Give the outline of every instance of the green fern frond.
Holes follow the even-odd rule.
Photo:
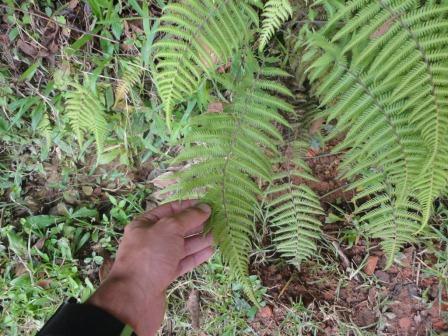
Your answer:
[[[139,81],[141,77],[143,69],[139,63],[135,60],[128,60],[130,61],[121,60],[120,65],[122,73],[121,77],[115,90],[115,100],[114,107],[116,107],[121,101],[125,100],[131,88],[135,86]]]
[[[284,106],[288,111],[292,107],[269,92],[274,88],[278,92],[285,92],[285,88],[276,83],[259,78],[257,74],[248,73],[243,79],[235,79],[225,74],[220,82],[225,83],[232,94],[233,101],[225,106],[223,113],[207,113],[193,118],[190,125],[191,129],[185,138],[185,148],[174,162],[192,162],[191,167],[179,174],[180,184],[176,187],[179,198],[192,197],[199,197],[213,205],[214,212],[209,224],[215,239],[220,247],[224,259],[230,266],[231,274],[243,284],[247,294],[256,303],[248,277],[248,260],[254,228],[253,219],[257,201],[263,192],[253,178],[270,181],[272,177],[270,159],[266,156],[265,147],[276,151],[275,144],[281,141],[281,135],[271,123],[276,120],[284,120],[279,113],[279,106]]]
[[[45,139],[47,144],[47,148],[49,145],[50,147],[51,141],[52,130],[50,120],[47,113],[44,113],[37,127],[37,129],[40,133],[40,134],[44,136]]]
[[[176,104],[185,100],[196,90],[204,75],[210,75],[218,68],[229,61],[233,53],[241,47],[244,41],[248,39],[251,26],[258,26],[258,16],[253,7],[260,6],[260,2],[255,0],[247,1],[225,0],[221,1],[207,0],[188,0],[180,2],[171,3],[165,7],[164,13],[160,20],[162,24],[158,31],[166,36],[154,44],[155,54],[155,65],[154,78],[163,103],[168,125],[170,125],[172,110]]]
[[[327,107],[328,118],[337,122],[332,136],[345,133],[345,139],[335,150],[347,150],[341,167],[352,180],[372,169],[382,172],[388,181],[389,188],[370,187],[379,194],[370,196],[376,203],[373,211],[388,211],[388,220],[376,218],[377,227],[391,228],[391,215],[403,226],[396,229],[402,233],[402,238],[383,237],[383,246],[392,252],[409,237],[409,232],[416,234],[427,224],[432,211],[432,203],[447,186],[448,138],[448,83],[445,70],[448,63],[448,44],[443,42],[448,31],[448,5],[422,4],[415,0],[380,1],[366,0],[353,0],[330,16],[328,24],[310,40],[308,59],[315,59],[309,68],[309,75],[314,84],[322,105]],[[400,219],[401,214],[418,200],[421,228],[416,227],[417,220]]]
[[[271,38],[284,22],[285,22],[293,15],[293,10],[289,0],[270,0],[266,2],[263,11],[261,15],[263,19],[261,31],[259,41],[259,52],[262,52]]]
[[[381,239],[381,246],[387,257],[386,268],[392,265],[395,256],[404,245],[415,241],[415,233],[419,228],[422,218],[419,214],[421,208],[419,204],[412,200],[412,196],[408,191],[402,189],[389,181],[383,172],[369,174],[358,181],[357,185],[363,187],[354,199],[355,202],[364,198],[371,198],[359,207],[356,212],[359,216],[359,220],[366,230],[367,235],[372,238]]]
[[[108,131],[108,125],[105,116],[105,109],[100,99],[96,95],[86,88],[78,84],[73,84],[74,90],[70,91],[66,94],[66,112],[71,126],[81,146],[83,137],[85,132],[94,134],[97,150],[97,154],[99,157],[103,153],[104,145]]]
[[[291,264],[299,268],[302,262],[310,257],[317,250],[316,241],[321,237],[321,223],[317,216],[324,214],[318,197],[315,192],[303,183],[303,180],[316,180],[311,174],[308,166],[301,158],[304,154],[304,146],[298,142],[292,144],[291,160],[286,163],[286,170],[274,175],[273,182],[267,192],[267,198],[271,199],[267,205],[268,209],[266,216],[274,228],[274,237],[273,242],[276,249]]]

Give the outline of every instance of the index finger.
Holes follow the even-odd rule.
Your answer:
[[[173,217],[178,224],[178,228],[181,234],[185,236],[199,231],[202,229],[205,223],[210,216],[211,212],[210,206],[206,204],[198,204],[198,205],[191,207],[185,209],[180,212],[176,213]]]
[[[142,224],[153,224],[165,217],[173,216],[184,210],[197,204],[199,200],[178,200],[180,201],[175,201],[163,204],[142,214],[137,217],[134,221],[143,222]]]

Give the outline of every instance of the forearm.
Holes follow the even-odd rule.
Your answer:
[[[93,305],[87,304],[78,304],[74,299],[62,305],[36,336],[77,336],[81,335],[86,336],[120,336],[125,326],[125,324],[105,311]]]

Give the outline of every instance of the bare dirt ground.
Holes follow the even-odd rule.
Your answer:
[[[431,267],[437,260],[422,248],[410,246],[404,250],[397,263],[385,270],[386,258],[378,247],[367,248],[366,242],[361,239],[352,247],[340,246],[337,238],[346,224],[341,222],[324,225],[324,235],[338,247],[337,257],[327,258],[324,254],[324,259],[333,263],[333,267],[323,266],[316,261],[305,264],[300,271],[289,265],[275,263],[264,266],[252,266],[252,273],[257,274],[268,289],[268,294],[271,298],[269,305],[261,309],[252,324],[253,328],[262,336],[273,335],[285,319],[287,306],[294,302],[300,301],[314,313],[314,321],[318,321],[319,335],[341,335],[340,325],[351,324],[358,327],[361,334],[368,333],[374,335],[423,336],[433,331],[440,335],[448,335],[448,297],[447,290],[436,276],[429,276],[424,272],[424,268]],[[330,210],[329,202],[338,202],[340,207],[349,209],[348,201],[353,197],[353,192],[343,191],[347,181],[339,179],[338,168],[341,156],[331,154],[331,150],[338,142],[334,140],[320,150],[308,150],[308,163],[319,182],[305,182],[319,194],[324,208]],[[361,265],[360,272],[354,275],[355,265]]]

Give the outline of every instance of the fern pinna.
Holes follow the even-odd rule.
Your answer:
[[[250,37],[250,26],[258,26],[258,15],[254,8],[263,6],[259,0],[225,0],[221,1],[207,0],[186,0],[182,2],[172,3],[166,6],[161,21],[159,32],[166,35],[153,45],[156,51],[155,58],[154,78],[163,103],[168,125],[171,125],[171,115],[175,104],[184,101],[195,92],[204,77],[213,74],[215,70],[229,61],[233,53],[241,47]]]
[[[283,156],[280,163],[284,168],[279,172],[274,175],[273,182],[267,191],[267,198],[268,200],[266,217],[272,225],[274,234],[273,242],[276,249],[289,263],[299,268],[302,262],[310,257],[317,250],[316,241],[321,237],[321,222],[318,216],[324,214],[320,204],[320,200],[313,190],[309,188],[306,184],[301,182],[317,180],[311,174],[308,166],[301,157],[305,155],[305,148],[304,143],[297,141],[289,145],[289,155],[291,158],[285,162]]]
[[[105,116],[105,108],[99,97],[89,89],[79,84],[71,84],[75,88],[66,94],[66,112],[71,126],[79,142],[81,145],[83,137],[86,132],[94,135],[97,149],[97,157],[99,158],[103,152],[107,134],[108,132],[108,125]]]
[[[309,70],[317,94],[328,109],[328,120],[337,120],[333,135],[345,133],[346,137],[336,150],[348,150],[343,166],[351,179],[362,178],[356,184],[364,197],[371,200],[360,208],[369,212],[362,218],[370,235],[383,239],[383,245],[389,257],[389,265],[393,259],[393,255],[404,242],[412,241],[414,236],[427,223],[432,210],[433,200],[443,191],[447,184],[446,163],[448,159],[448,70],[447,25],[448,5],[420,5],[420,1],[410,0],[379,1],[355,0],[335,12],[325,27],[311,37],[308,58],[313,60]],[[372,172],[377,172],[383,177],[379,179],[373,178]],[[420,229],[415,225],[418,218]],[[421,219],[415,213],[422,213]]]
[[[263,11],[261,15],[263,19],[262,24],[259,40],[259,52],[263,51],[267,44],[274,34],[280,27],[280,26],[292,16],[293,10],[289,0],[270,0],[266,2]]]
[[[235,78],[231,75],[222,75],[219,81],[231,95],[231,101],[225,105],[223,113],[207,113],[193,118],[191,122],[191,130],[185,137],[185,148],[176,159],[176,162],[188,161],[193,163],[189,169],[180,173],[179,197],[201,197],[213,206],[214,212],[209,224],[225,260],[230,266],[231,272],[244,286],[249,297],[256,303],[248,277],[248,260],[254,228],[253,217],[257,202],[263,192],[256,180],[270,181],[272,177],[270,158],[266,154],[267,148],[272,154],[277,152],[276,144],[282,141],[282,136],[274,125],[273,121],[287,124],[278,111],[291,111],[291,106],[275,95],[289,93],[286,88],[274,81],[264,78],[267,73],[283,74],[280,70],[269,67],[260,67],[254,72],[247,71],[244,76]]]

